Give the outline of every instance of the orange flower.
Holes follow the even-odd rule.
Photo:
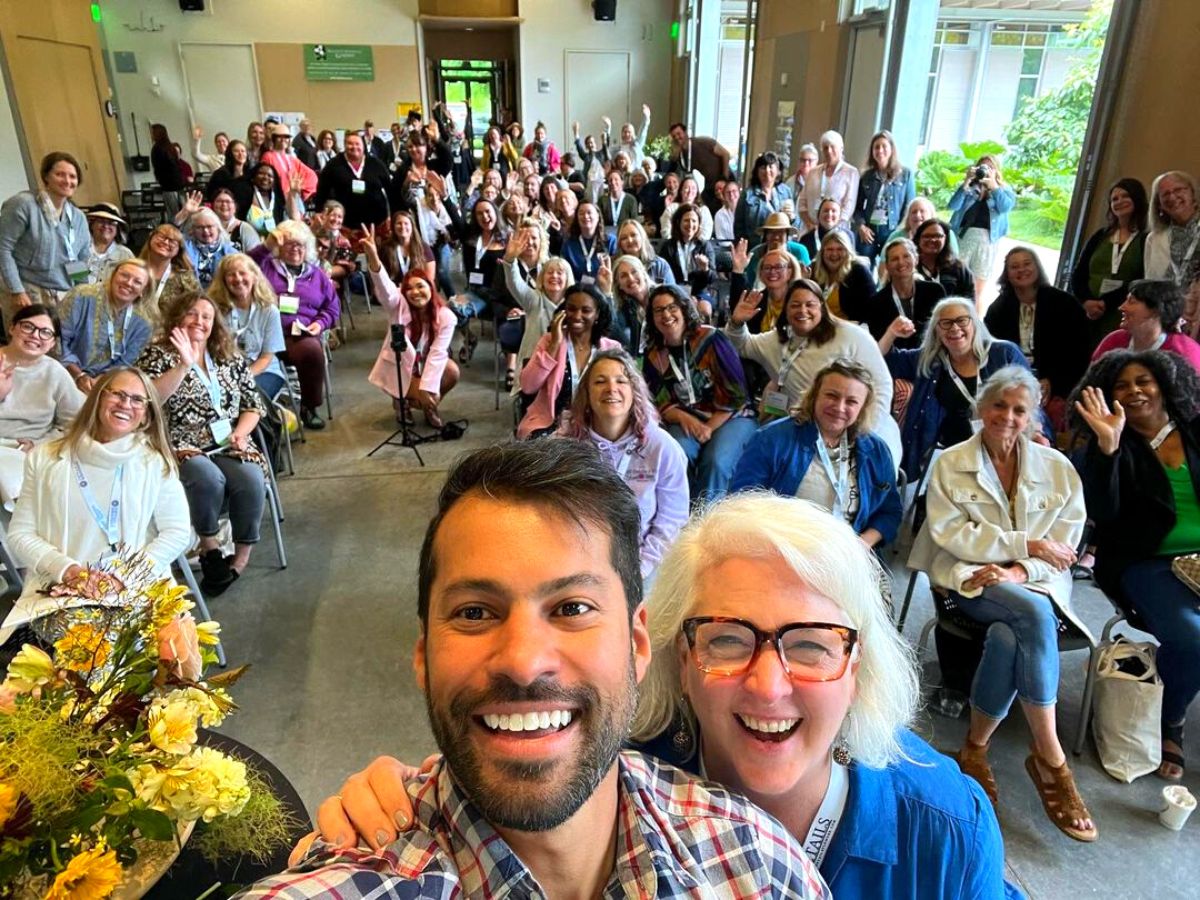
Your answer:
[[[157,636],[159,658],[173,674],[182,679],[192,681],[199,679],[202,669],[202,658],[196,624],[192,616],[186,613],[170,621],[159,630]]]

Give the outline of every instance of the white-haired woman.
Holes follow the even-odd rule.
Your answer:
[[[636,496],[640,514],[639,554],[642,577],[650,578],[687,519],[689,506],[688,461],[680,445],[659,425],[659,417],[637,363],[624,350],[612,349],[598,352],[583,373],[581,389],[577,391],[558,431],[562,436],[594,443],[603,458],[617,471]]]
[[[949,591],[964,615],[987,626],[983,654],[972,685],[970,726],[958,759],[963,772],[979,781],[994,804],[999,794],[987,757],[989,741],[1017,698],[1032,735],[1032,753],[1024,763],[1052,823],[1075,841],[1093,842],[1099,833],[1077,790],[1056,731],[1056,705],[1059,677],[1058,623],[1063,618],[1087,635],[1087,628],[1071,614],[1072,567],[1087,517],[1081,480],[1069,460],[1055,449],[1032,442],[1042,398],[1040,384],[1027,367],[1005,366],[983,383],[975,408],[983,427],[973,437],[946,450],[934,463],[928,484],[926,520],[914,543],[908,566],[927,573],[934,588]]]
[[[560,257],[549,257],[540,267],[535,278],[527,278],[518,261],[502,261],[506,287],[525,312],[524,329],[517,355],[518,365],[523,366],[532,356],[538,341],[548,330],[556,310],[562,302],[565,292],[576,283],[571,265]]]
[[[272,231],[271,256],[262,262],[263,275],[278,298],[286,349],[283,362],[297,367],[301,391],[301,415],[305,427],[318,430],[326,426],[317,412],[323,401],[326,359],[321,333],[335,327],[340,314],[340,303],[335,285],[317,263],[315,239],[308,227],[301,222],[285,221]]]
[[[844,140],[838,132],[831,130],[821,135],[819,142],[821,153],[821,164],[810,171],[805,180],[804,190],[799,199],[799,213],[805,222],[814,221],[808,230],[815,228],[816,213],[823,198],[832,197],[838,201],[841,212],[841,221],[848,226],[855,207],[860,177],[859,169],[844,160]]]
[[[218,264],[224,257],[238,252],[229,239],[216,212],[210,208],[200,207],[191,213],[187,221],[187,235],[183,246],[193,264],[202,290],[207,290],[213,282]]]
[[[1196,251],[1200,244],[1200,183],[1188,172],[1173,170],[1159,175],[1152,183],[1149,212],[1151,231],[1145,242],[1145,278],[1173,280],[1186,294],[1184,313],[1187,325],[1183,332],[1193,339],[1200,337],[1200,254]]]
[[[970,438],[974,430],[974,404],[981,384],[992,374],[1005,366],[1018,365],[1029,369],[1029,363],[1015,344],[992,337],[976,311],[972,299],[949,296],[934,307],[918,348],[898,349],[893,346],[895,339],[916,334],[914,323],[906,316],[897,317],[879,341],[878,346],[894,379],[907,381],[913,384],[901,433],[902,466],[911,484],[923,473],[934,448],[951,446]]]
[[[849,526],[810,504],[763,494],[742,494],[718,503],[686,525],[663,561],[647,603],[653,658],[641,691],[633,732],[642,749],[744,794],[784,824],[818,866],[834,896],[883,900],[1001,900],[1006,894],[1002,838],[994,812],[978,786],[908,728],[918,706],[918,683],[913,659],[885,613],[871,555]],[[397,811],[411,813],[398,780],[407,770],[383,756],[321,806],[318,819],[322,835],[351,845],[357,829],[374,848],[395,838]]]

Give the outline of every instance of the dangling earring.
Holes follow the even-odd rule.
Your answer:
[[[848,741],[846,737],[846,732],[849,726],[849,715],[845,722],[833,747],[832,754],[833,761],[839,765],[845,767],[851,763],[852,758]]]

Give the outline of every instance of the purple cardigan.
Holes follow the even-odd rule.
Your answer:
[[[289,334],[293,321],[298,319],[302,325],[309,325],[313,322],[319,322],[324,332],[333,328],[339,318],[340,304],[336,288],[331,280],[320,268],[306,263],[300,275],[294,278],[294,282],[289,289],[289,274],[284,264],[272,257],[261,261],[261,267],[265,278],[277,295],[293,294],[299,298],[298,313],[281,313],[281,321],[285,334]]]

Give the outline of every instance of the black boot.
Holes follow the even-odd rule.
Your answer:
[[[200,558],[202,574],[200,585],[202,592],[207,596],[220,596],[237,577],[237,573],[233,570],[219,548],[215,548],[201,553]]]

